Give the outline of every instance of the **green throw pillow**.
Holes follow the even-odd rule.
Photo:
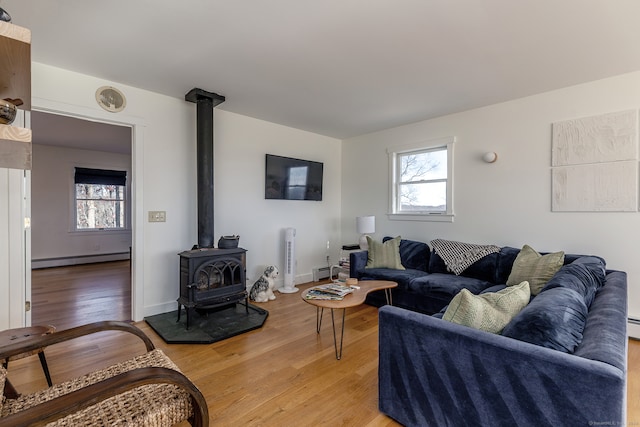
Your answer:
[[[387,268],[399,270],[405,270],[404,266],[402,265],[399,250],[401,238],[400,236],[393,239],[390,239],[383,243],[374,240],[368,236],[366,236],[368,245],[368,259],[365,268]]]
[[[497,292],[488,292],[476,296],[466,289],[462,289],[451,301],[442,318],[444,320],[492,333],[500,333],[504,328],[528,303],[530,299],[529,282],[524,281],[517,285],[506,288]]]
[[[564,251],[541,255],[528,245],[524,245],[520,252],[517,256],[512,267],[512,270],[507,280],[506,286],[512,286],[520,283],[525,280],[529,282],[532,295],[537,295],[545,285],[558,271],[564,264]]]

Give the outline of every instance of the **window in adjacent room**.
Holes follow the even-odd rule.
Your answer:
[[[453,216],[452,195],[452,169],[453,147],[454,137],[424,142],[417,145],[388,149],[390,164],[391,201],[390,212],[391,219],[400,219],[438,221],[452,221]]]
[[[126,228],[126,171],[82,168],[76,166],[74,180],[75,209],[76,215],[75,230],[121,230]]]

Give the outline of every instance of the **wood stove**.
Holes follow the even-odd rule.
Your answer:
[[[246,286],[246,250],[239,248],[214,248],[214,235],[213,231],[214,217],[214,191],[213,180],[214,176],[213,111],[216,106],[225,101],[225,96],[195,88],[185,94],[185,101],[197,103],[197,154],[196,158],[197,166],[198,242],[191,250],[180,252],[180,295],[178,299],[178,322],[181,316],[182,306],[186,308],[188,330],[192,310],[209,310],[243,301],[248,313],[249,307]]]
[[[248,313],[248,296],[246,290],[246,250],[241,248],[224,249],[214,248],[202,248],[185,251],[180,253],[180,292],[178,312],[178,321],[180,320],[182,306],[185,307],[187,318],[187,330],[189,327],[191,310],[208,310],[237,303],[243,301]]]

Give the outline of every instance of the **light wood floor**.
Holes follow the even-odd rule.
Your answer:
[[[377,309],[366,305],[348,310],[345,331],[344,353],[341,361],[335,360],[330,318],[326,312],[320,336],[315,333],[315,308],[303,302],[298,294],[277,294],[277,300],[262,305],[270,314],[263,328],[209,345],[168,345],[143,322],[137,323],[201,390],[208,401],[212,425],[225,426],[312,426],[319,425],[342,426],[398,426],[395,422],[377,410]],[[34,322],[51,323],[64,328],[103,319],[105,315],[117,316],[119,320],[127,320],[129,313],[119,308],[111,312],[105,310],[112,306],[121,307],[123,297],[129,290],[123,281],[114,280],[122,286],[107,290],[102,283],[93,291],[68,285],[75,282],[75,267],[61,272],[51,269],[34,272],[33,283]],[[109,332],[48,348],[46,354],[54,382],[60,382],[94,369],[123,360],[145,350],[139,341],[116,332]],[[640,425],[640,341],[630,340],[628,376],[628,425]],[[10,363],[9,376],[20,392],[26,392],[47,386],[36,356]],[[96,267],[102,270],[100,284],[110,268],[128,276],[128,264],[123,268],[116,263]],[[92,288],[92,280],[78,267],[78,275],[83,275],[84,288]],[[55,295],[59,285],[65,293],[65,297]],[[67,276],[68,283],[52,277]],[[78,313],[71,315],[69,311],[79,308]],[[298,286],[305,289],[310,284]],[[86,295],[96,295],[94,300]]]

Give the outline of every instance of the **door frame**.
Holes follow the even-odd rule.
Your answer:
[[[133,321],[141,321],[144,317],[144,237],[143,186],[144,166],[143,162],[144,144],[144,131],[146,124],[141,118],[121,113],[115,114],[78,105],[63,103],[41,98],[32,97],[32,110],[66,116],[86,120],[131,127],[132,131],[131,166],[132,171],[131,196],[131,222],[132,239],[131,264],[131,317]],[[26,244],[25,256],[29,255],[25,261],[27,268],[26,274],[31,274],[31,240],[29,234]],[[31,281],[28,280],[25,296],[31,295]],[[28,191],[27,203],[31,205],[31,192]],[[28,323],[30,326],[30,316],[28,316]]]

